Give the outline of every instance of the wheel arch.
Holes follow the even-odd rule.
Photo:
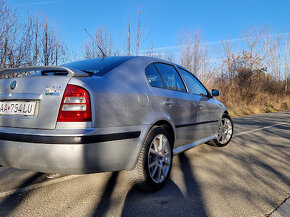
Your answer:
[[[160,120],[156,122],[155,122],[150,129],[155,126],[162,126],[167,130],[171,137],[172,143],[173,141],[172,148],[174,147],[175,137],[175,132],[173,127],[168,121],[164,120]]]
[[[143,143],[140,146],[138,153],[138,154],[135,159],[133,164],[126,170],[130,170],[134,168],[136,164],[141,151],[142,147],[147,136],[151,129],[155,126],[162,126],[166,128],[171,136],[172,142],[172,149],[174,148],[174,144],[176,139],[176,135],[175,131],[173,127],[173,124],[168,120],[164,119],[154,120],[153,124],[150,124],[143,136],[141,142]]]

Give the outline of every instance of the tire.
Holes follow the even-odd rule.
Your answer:
[[[141,149],[137,163],[133,170],[129,171],[129,176],[130,180],[134,186],[140,189],[145,190],[157,190],[161,188],[165,184],[169,177],[172,165],[173,151],[172,153],[173,142],[168,132],[165,128],[158,126],[153,126],[150,130],[146,137]],[[160,143],[161,139],[164,142]]]
[[[234,132],[234,128],[233,123],[231,118],[227,113],[223,114],[219,128],[217,133],[216,134],[216,139],[211,140],[208,144],[213,145],[219,147],[223,147],[227,145],[228,145],[232,138]],[[226,139],[223,139],[223,135],[224,137]]]

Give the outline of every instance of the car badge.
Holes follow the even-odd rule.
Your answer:
[[[14,80],[10,85],[10,89],[13,90],[16,88],[17,84],[16,80],[15,82]]]
[[[45,93],[45,95],[48,95],[59,96],[61,92],[61,87],[59,86],[46,86]]]

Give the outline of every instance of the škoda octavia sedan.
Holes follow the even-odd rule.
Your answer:
[[[0,70],[0,165],[5,166],[48,173],[75,174],[93,173],[98,172],[128,170],[133,183],[146,189],[156,189],[161,187],[168,179],[172,165],[173,156],[200,144],[209,143],[219,146],[226,146],[230,141],[233,134],[233,126],[232,121],[224,105],[214,98],[219,95],[219,90],[208,91],[200,81],[191,73],[181,66],[159,59],[148,57],[108,57],[74,62],[58,67],[35,67]]]

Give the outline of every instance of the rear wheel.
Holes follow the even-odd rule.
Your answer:
[[[216,146],[221,147],[225,146],[230,142],[233,135],[233,123],[231,118],[228,114],[224,114],[220,122],[220,125],[218,130],[216,134],[216,139],[213,140],[209,143]]]
[[[171,138],[169,134],[165,128],[158,126],[154,126],[149,132],[144,142],[136,165],[134,169],[129,171],[129,175],[130,179],[135,186],[145,190],[154,190],[161,188],[165,183],[169,177],[172,165],[172,157],[173,155],[172,150],[173,144],[170,138]]]

